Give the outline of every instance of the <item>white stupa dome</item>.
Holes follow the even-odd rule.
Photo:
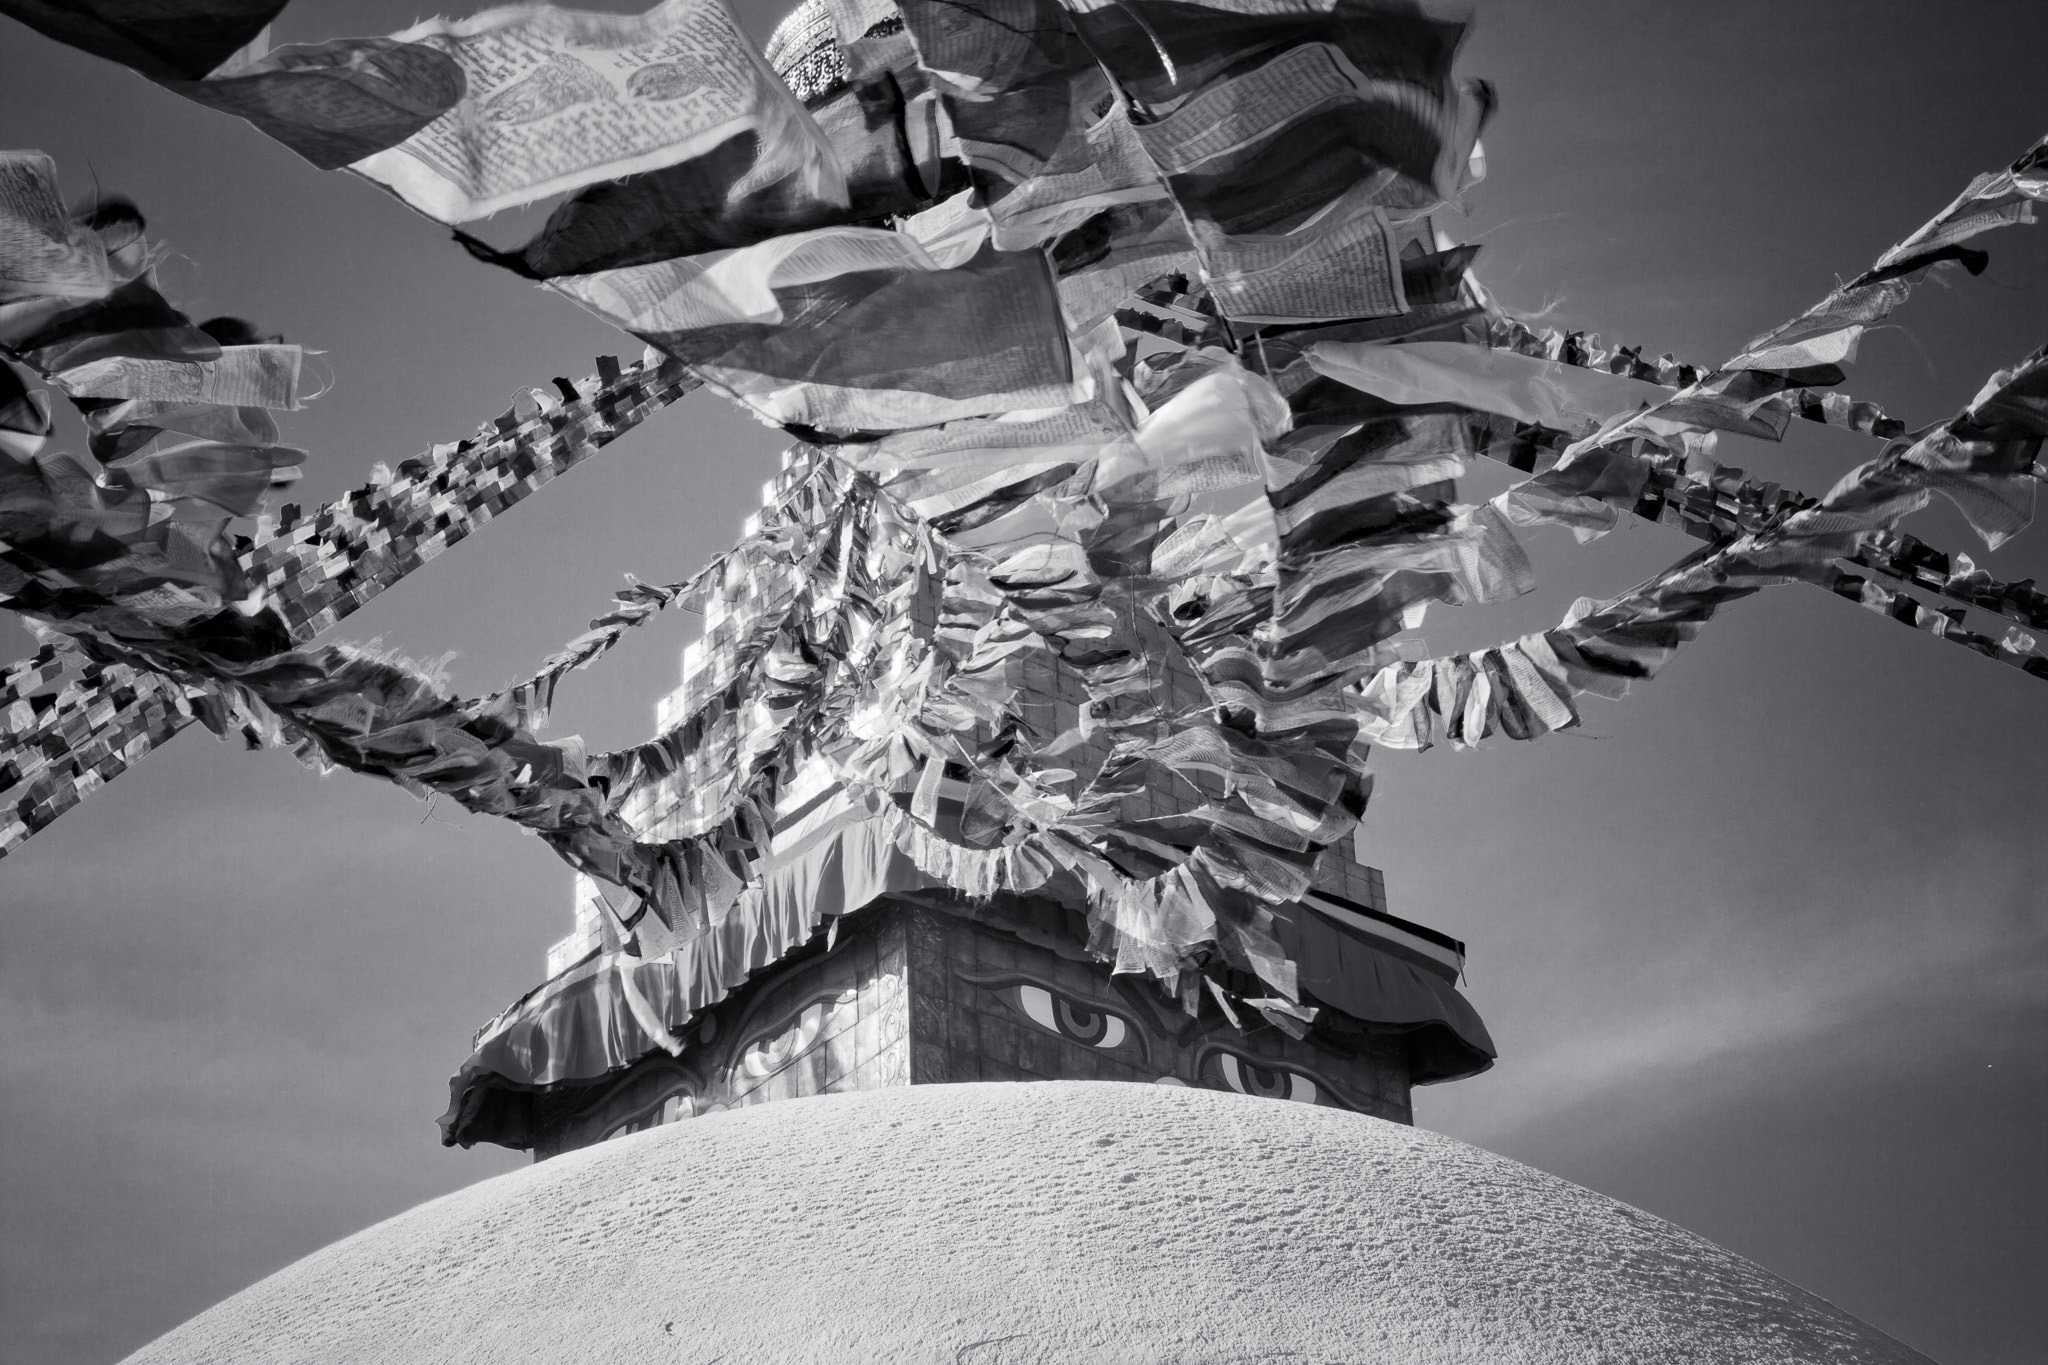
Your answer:
[[[773,1103],[655,1129],[483,1182],[405,1213],[308,1257],[220,1304],[129,1358],[141,1362],[674,1362],[678,1365],[810,1362],[1081,1365],[1602,1362],[1925,1362],[1924,1357],[1751,1263],[1662,1221],[1572,1184],[1438,1135],[1333,1109],[1138,1084],[1054,1082],[911,1087]]]

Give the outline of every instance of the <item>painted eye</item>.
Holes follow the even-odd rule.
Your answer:
[[[1218,1052],[1217,1057],[1219,1069],[1226,1084],[1232,1091],[1254,1097],[1283,1099],[1310,1104],[1318,1103],[1318,1087],[1306,1076],[1282,1067],[1267,1067],[1249,1061],[1229,1052]]]
[[[808,1049],[815,1042],[824,1022],[824,1007],[814,1004],[804,1010],[799,1019],[779,1034],[754,1042],[743,1050],[739,1067],[745,1075],[756,1078],[766,1078]]]
[[[1130,1035],[1127,1021],[1117,1014],[1089,1007],[1035,985],[1021,982],[1001,991],[1024,1015],[1041,1028],[1083,1045],[1103,1050],[1111,1050],[1122,1046]]]
[[[849,987],[834,993],[820,993],[799,1009],[781,1015],[779,1022],[744,1035],[751,1039],[738,1050],[729,1076],[736,1084],[742,1079],[765,1080],[814,1050],[822,1037],[831,1037],[851,1023],[859,995],[857,988]]]

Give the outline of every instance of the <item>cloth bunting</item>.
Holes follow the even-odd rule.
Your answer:
[[[647,585],[628,575],[629,587],[616,596],[612,610],[589,621],[589,628],[545,660],[534,676],[505,692],[528,724],[538,724],[552,707],[556,688],[567,672],[591,666],[630,630],[686,597],[695,580],[668,585]]]
[[[511,6],[456,23],[434,20],[392,37],[240,52],[198,81],[176,83],[181,92],[247,118],[323,167],[345,165],[442,221],[464,221],[554,193],[582,189],[524,249],[506,252],[464,236],[474,254],[543,280],[680,359],[778,424],[837,432],[917,426],[1021,406],[1053,406],[1072,399],[1073,371],[1057,294],[1043,254],[955,244],[932,255],[894,231],[830,226],[911,211],[946,182],[939,150],[913,164],[895,153],[910,140],[911,104],[932,113],[909,40],[863,44],[864,67],[844,90],[820,92],[829,132],[767,66],[721,0],[668,0],[633,19],[540,6]],[[760,244],[806,231],[827,233],[796,253]],[[902,105],[878,111],[862,91]]]
[[[465,221],[563,191],[676,165],[751,133],[759,156],[746,178],[761,185],[789,178],[811,198],[845,204],[844,175],[823,136],[744,34],[724,0],[666,0],[637,16],[617,16],[525,5],[503,7],[457,23],[434,19],[394,36],[392,41],[445,54],[461,71],[460,101],[403,141],[350,164],[357,173],[385,185],[413,206],[443,221]]]
[[[295,405],[296,349],[270,344],[221,345],[246,329],[223,320],[195,326],[157,294],[132,235],[134,215],[97,212],[46,234],[104,237],[100,258],[140,272],[96,299],[30,294],[22,272],[1,340],[25,363],[68,389],[108,389],[99,397],[71,395],[84,410],[95,451],[113,461],[96,475],[72,459],[37,454],[49,430],[48,408],[0,364],[0,419],[12,436],[0,456],[0,583],[13,607],[85,638],[120,685],[81,684],[87,730],[61,708],[9,740],[14,772],[33,788],[11,796],[5,846],[12,847],[192,718],[266,735],[267,719],[211,684],[212,670],[263,658],[323,627],[695,384],[676,367],[624,371],[607,361],[581,393],[565,381],[460,445],[438,449],[307,519],[286,508],[290,526],[261,546],[238,551],[224,532],[230,518],[255,514],[264,495],[296,466],[299,452],[275,446],[276,425],[261,404]],[[168,391],[162,380],[79,382],[77,375],[114,359],[197,378]],[[54,173],[46,158],[13,154],[1,163],[54,202]],[[231,384],[219,364],[252,352],[259,361]],[[177,685],[134,670],[164,660]]]
[[[979,205],[992,217],[996,244],[1011,249],[1055,241],[1091,223],[1106,230],[1121,208],[1169,203],[1165,187],[1145,155],[1127,112],[1078,34],[1073,17],[1055,0],[976,0],[966,5],[909,0],[901,15],[955,136]],[[1006,92],[1000,101],[989,99],[988,91],[999,84]]]
[[[286,0],[61,0],[5,0],[0,11],[63,43],[131,67],[154,80],[168,82],[197,80],[222,64],[259,35],[285,7]]]
[[[1766,527],[1796,511],[1816,505],[1818,499],[1772,482],[1747,479],[1739,468],[1712,464],[1696,470],[1660,465],[1651,468],[1631,509],[1636,516],[1684,529],[1689,535],[1718,545]],[[1967,606],[1993,613],[2027,629],[2048,629],[2048,596],[2026,582],[2003,582],[1976,566],[1967,554],[1948,554],[1900,531],[1865,532],[1841,559]],[[1553,463],[1573,442],[1568,433],[1520,423],[1504,434],[1489,422],[1474,425],[1474,438],[1481,453],[1529,473]]]
[[[432,753],[476,747],[453,710],[428,708],[432,723],[415,714],[435,689],[397,664],[329,650],[301,656],[287,649],[295,625],[223,534],[229,517],[248,514],[297,453],[193,441],[150,451],[144,413],[178,412],[178,426],[259,425],[242,405],[295,406],[296,350],[272,345],[220,346],[218,324],[195,327],[158,295],[144,272],[93,301],[58,295],[62,308],[34,307],[50,296],[29,295],[0,336],[12,354],[72,394],[130,406],[120,424],[103,424],[97,435],[119,432],[124,453],[97,478],[69,458],[32,457],[49,424],[8,368],[0,403],[25,446],[0,463],[0,511],[5,514],[0,584],[13,607],[75,634],[88,655],[103,664],[146,668],[177,681],[166,706],[157,680],[87,714],[95,729],[66,735],[69,768],[34,775],[45,786],[16,798],[9,847],[195,714],[222,732],[233,725],[262,738],[288,723],[306,755],[428,786],[409,775],[433,768]],[[443,750],[406,750],[409,767],[361,745],[337,748],[322,727],[338,705],[365,727],[397,705],[412,741],[439,739]],[[420,542],[401,537],[379,566],[364,552],[347,553],[344,573],[397,576],[437,548],[432,536]],[[54,199],[54,177],[47,158],[16,155],[6,165]],[[385,510],[415,490],[421,469],[371,491]],[[144,379],[130,383],[117,371],[86,384],[79,373],[107,369],[110,359],[144,368]],[[238,377],[222,377],[221,366],[255,351],[260,361]],[[537,462],[518,476],[531,487],[546,475]],[[459,780],[454,788],[475,801],[494,799]],[[284,594],[302,609],[310,605],[303,594]],[[281,554],[265,567],[290,569]],[[308,614],[334,614],[331,602]],[[125,242],[105,256],[122,259]]]
[[[1603,347],[1597,337],[1578,332],[1537,331],[1505,313],[1489,317],[1489,341],[1493,347],[1560,364],[1618,375],[1672,389],[1683,389],[1696,383],[1702,371],[1667,354],[1649,360],[1638,347]],[[1874,404],[1837,393],[1790,388],[1766,400],[1766,407],[1783,410],[1800,419],[1889,440],[1905,434],[1906,426]]]
[[[1533,584],[1531,571],[1504,518],[1490,508],[1458,509],[1446,497],[1450,480],[1463,471],[1464,423],[1453,416],[1389,416],[1361,423],[1333,441],[1319,433],[1310,440],[1327,445],[1301,477],[1269,489],[1280,540],[1271,653],[1263,670],[1274,683],[1293,684],[1343,674],[1377,646],[1415,622],[1414,608],[1423,604],[1499,601],[1522,594]]]
[[[1840,380],[1838,364],[1852,359],[1863,328],[1889,314],[1927,271],[1957,258],[1946,250],[1994,228],[2033,221],[2032,203],[2048,195],[2048,137],[2031,145],[2005,172],[1976,178],[1957,200],[1880,258],[1877,265],[1788,323],[1756,339],[1727,364],[1575,444],[1551,471],[1501,494],[1495,503],[1520,524],[1568,516],[1582,535],[1597,534],[1614,524],[1617,490],[1631,500],[1641,481],[1619,471],[1642,463],[1634,448],[1676,453],[1664,434],[1671,430],[1726,429],[1777,440],[1789,420],[1791,403],[1802,404],[1812,384]],[[1922,251],[1915,244],[1939,243],[1943,249]]]
[[[1556,466],[1495,500],[1517,522],[1554,521],[1596,533],[1610,527],[1618,510],[1672,511],[1680,520],[1711,527],[1715,501],[1724,492],[1770,504],[1763,527],[1799,508],[1786,525],[1809,524],[1837,499],[1857,501],[1861,524],[1824,554],[1806,545],[1807,578],[1901,619],[2038,674],[2043,666],[2030,635],[2017,629],[1995,644],[1887,589],[1844,591],[1853,576],[1826,562],[1835,555],[1882,570],[1912,570],[1896,558],[1895,521],[1924,504],[1931,487],[1946,492],[1993,545],[2025,524],[2036,474],[2022,434],[2002,447],[2006,468],[1934,469],[1912,477],[1876,474],[1883,460],[1862,467],[1870,486],[1853,489],[1854,473],[1822,500],[1746,484],[1738,477],[1688,474],[1679,465],[1632,455],[1631,444],[1669,451],[1672,444],[1652,421],[1727,427],[1732,403],[1744,419],[1794,386],[1774,375],[1748,391],[1739,387],[1759,372],[1732,364],[1720,375],[1701,376],[1568,448]],[[1580,636],[1549,635],[1533,655],[1527,640],[1454,660],[1384,667],[1368,682],[1366,734],[1394,747],[1427,747],[1433,734],[1468,744],[1498,730],[1520,739],[1577,722],[1571,696],[1612,687],[1614,679],[1648,675],[1723,603],[1783,577],[1734,587],[1688,561],[1608,607],[1615,620],[1575,623]],[[1567,374],[1524,352],[1517,362],[1483,351],[1461,364],[1454,351],[1426,345],[1415,361],[1392,361],[1355,346],[1310,352],[1318,368],[1396,400],[1463,403],[1532,424],[1578,425],[1597,413],[1582,382],[1570,408]],[[1964,195],[1907,240],[1955,242],[1990,228],[2032,220],[2027,204],[2042,194],[2039,142],[2002,175],[1978,178]],[[1897,306],[1912,279],[1901,269],[1841,290],[1802,317],[1840,319],[1855,308],[1867,322]],[[1551,667],[1542,651],[1580,659],[1621,642],[1636,652],[1619,672]],[[2002,584],[1993,602],[2032,615],[2031,588],[2009,595]],[[1918,260],[1920,271],[1951,257],[1910,257],[1901,246],[1880,261]],[[1730,536],[1740,519],[1713,530],[1723,547],[1748,539]],[[1842,334],[1836,356],[1853,357],[1854,334]],[[2014,394],[2027,392],[2023,365]],[[1767,336],[1792,336],[1792,323]],[[1782,424],[1752,434],[1779,435]],[[1762,354],[1760,338],[1744,356]],[[1971,212],[1989,201],[1998,211]]]
[[[1964,612],[1954,608],[1934,609],[1916,601],[1907,593],[1878,584],[1838,569],[1821,577],[1822,587],[1873,612],[2014,667],[2038,678],[2048,678],[2048,657],[2039,650],[2039,638],[2014,626],[1996,638],[1966,629]]]
[[[243,569],[275,602],[292,638],[305,639],[350,614],[387,587],[696,386],[673,365],[620,367],[608,358],[580,385],[557,380],[555,406],[544,407],[528,397],[525,418],[515,409],[468,440],[435,448],[401,465],[399,474],[356,490],[307,516],[287,506],[287,526],[241,555]],[[101,670],[86,669],[78,693],[89,731],[72,735],[79,721],[67,711],[37,712],[37,729],[10,727],[3,760],[22,775],[15,784],[0,786],[0,814],[16,817],[0,831],[0,856],[84,798],[92,790],[198,716],[182,688],[166,688],[155,676],[113,664]],[[71,768],[35,760],[37,751],[52,756],[52,727],[66,730],[61,753],[75,760]],[[94,761],[94,754],[119,755],[119,763]],[[89,770],[99,773],[97,781],[80,777]]]
[[[1578,613],[1556,630],[1481,653],[1388,666],[1362,687],[1366,735],[1391,747],[1426,747],[1435,736],[1468,746],[1496,732],[1523,739],[1575,724],[1574,697],[1587,693],[1618,697],[1631,679],[1649,677],[1725,603],[1794,579],[1812,582],[1912,624],[2048,677],[2048,659],[2034,652],[2034,639],[2017,630],[1998,643],[1966,635],[1951,617],[1927,613],[1902,595],[1848,579],[1830,560],[1856,549],[1859,538],[1881,536],[1939,492],[1955,503],[1989,540],[2000,539],[2022,526],[2031,507],[2003,495],[2031,466],[2048,433],[2048,349],[1991,378],[1962,414],[1850,471],[1825,496],[1771,524],[1685,560],[1621,597]]]
[[[1609,413],[1624,412],[1666,396],[1660,388],[1637,379],[1506,350],[1453,342],[1419,341],[1400,345],[1330,342],[1311,345],[1306,358],[1317,373],[1400,406],[1455,405],[1479,411],[1509,416],[1521,422],[1590,435]]]
[[[1786,371],[1851,361],[1863,331],[1889,313],[1914,279],[1936,264],[1958,263],[1974,275],[1982,272],[1989,257],[1962,244],[1994,228],[2035,222],[2034,204],[2048,197],[2048,137],[2042,138],[2002,171],[1978,175],[1950,205],[1905,239],[1884,252],[1870,269],[1833,291],[1804,314],[1751,341],[1744,353],[1728,363],[1725,369]]]
[[[1692,377],[1677,393],[1658,394],[1632,379],[1611,379],[1534,354],[1528,329],[1494,324],[1515,349],[1508,353],[1480,346],[1469,336],[1439,341],[1423,336],[1394,347],[1347,343],[1312,343],[1302,359],[1317,372],[1396,404],[1449,404],[1504,415],[1525,423],[1582,430],[1591,422],[1601,429],[1567,449],[1555,465],[1494,499],[1494,506],[1516,524],[1566,524],[1582,539],[1606,532],[1624,509],[1655,514],[1683,491],[1694,503],[1705,492],[1698,484],[1682,491],[1684,465],[1703,455],[1700,429],[1730,429],[1777,439],[1792,411],[1815,402],[1790,376],[1737,369]],[[1973,217],[1957,208],[1974,202],[1985,184],[2023,206],[2042,184],[2033,169],[2041,149],[2038,143],[2003,177],[1981,177],[1965,195],[1909,240],[1944,232],[1978,231],[2029,218],[2022,209]],[[1885,311],[1902,299],[1911,279],[1895,275],[1883,282],[1878,297]],[[2026,473],[2005,480],[2004,497],[2019,497]],[[1515,445],[1482,439],[1481,446],[1496,454]],[[1843,399],[1835,408],[1853,421],[1855,410]],[[1996,519],[2012,515],[1994,506],[1981,514]],[[1655,395],[1647,404],[1636,400],[1636,392]],[[1620,407],[1619,420],[1600,421]],[[1995,494],[1976,488],[1979,500]],[[1874,430],[1879,417],[1866,414]]]
[[[825,139],[742,31],[723,0],[668,0],[637,16],[586,13],[545,5],[511,5],[458,21],[430,20],[388,38],[350,38],[265,50],[261,29],[284,5],[136,5],[130,0],[93,0],[60,8],[31,0],[0,0],[0,9],[63,41],[127,64],[188,97],[244,118],[325,170],[346,166],[444,223],[466,221],[564,191],[674,165],[748,136],[760,154],[749,175],[760,184],[793,178],[810,196],[845,204],[844,176]],[[184,33],[178,19],[199,19]]]
[[[1247,322],[1335,320],[1406,312],[1395,223],[1456,199],[1468,182],[1472,148],[1493,101],[1484,83],[1458,84],[1451,70],[1464,27],[1404,5],[1351,0],[1295,8],[1144,0],[1112,5],[1089,2],[1070,6],[1081,36],[1144,118],[1138,137],[1188,220],[1212,296],[1225,316]]]
[[[899,19],[892,32],[854,37],[865,59],[858,72],[836,63],[831,73],[793,90],[829,152],[820,161],[836,170],[824,178],[774,173],[777,127],[745,128],[704,153],[655,169],[589,186],[557,209],[537,236],[518,251],[499,251],[462,232],[457,238],[477,256],[534,279],[581,275],[750,246],[779,235],[843,224],[868,224],[916,212],[935,197],[963,187],[959,160],[944,155],[920,64]],[[843,193],[826,193],[820,185],[843,184]],[[837,58],[840,51],[827,42],[823,51]]]
[[[655,348],[643,366],[532,392],[473,440],[435,449],[308,518],[285,506],[261,546],[226,534],[294,465],[271,414],[298,401],[290,347],[182,315],[157,293],[134,215],[64,212],[45,160],[1,163],[0,341],[83,412],[96,468],[41,455],[49,407],[13,370],[0,398],[2,590],[75,643],[3,693],[41,758],[0,771],[25,831],[188,716],[529,827],[604,891],[599,953],[574,972],[597,1024],[658,1048],[697,1010],[823,923],[790,908],[833,887],[1060,898],[1096,957],[1194,1003],[1213,987],[1293,1029],[1314,1017],[1284,922],[1366,808],[1368,747],[1531,737],[1577,723],[1577,701],[1649,676],[1722,605],[1777,581],[1806,580],[1922,630],[2037,672],[2041,595],[1904,536],[1898,521],[1940,493],[1995,543],[2025,523],[2038,475],[2042,358],[1999,376],[1959,418],[1913,436],[1880,409],[1834,392],[1860,336],[1936,264],[1980,265],[1976,235],[2029,217],[2043,190],[2039,144],[1803,315],[1712,372],[1531,328],[1494,307],[1432,217],[1473,185],[1491,92],[1452,70],[1465,26],[1395,2],[832,0],[777,32],[770,67],[718,0],[669,0],[634,18],[524,5],[383,37],[265,50],[250,10],[216,5],[218,24],[139,39],[131,2],[52,8],[0,0],[0,8],[258,125],[322,166],[349,166],[444,223],[563,193],[539,235],[509,248],[459,233],[469,252],[564,294]],[[486,698],[460,699],[410,663],[311,636],[701,381],[800,441],[743,540],[689,583],[633,586],[530,678]],[[1678,524],[1707,543],[1664,575],[1532,637],[1445,660],[1414,660],[1403,637],[1430,606],[1504,600],[1533,585],[1515,528],[1545,522],[1596,535],[1628,510]],[[560,679],[672,604],[702,609],[706,627],[650,740],[609,754],[537,736]],[[1721,432],[1777,439],[1796,417],[1869,432],[1891,444],[1818,499],[1712,462]],[[1483,453],[1531,476],[1489,504],[1460,503],[1455,480]],[[504,1040],[487,1064],[543,1085],[551,1063]],[[1997,640],[1964,624],[1969,608],[2002,612],[2012,627]]]
[[[310,514],[289,503],[282,508],[274,534],[246,552],[250,577],[264,587],[300,641],[317,634],[699,386],[680,366],[657,357],[627,367],[601,356],[594,375],[526,391],[511,408],[464,440],[435,446]]]
[[[225,533],[231,519],[253,513],[272,489],[296,479],[303,452],[275,443],[276,429],[264,410],[296,408],[300,349],[257,339],[248,324],[223,318],[196,325],[158,293],[136,231],[140,215],[100,209],[54,224],[47,213],[20,214],[0,224],[0,239],[66,240],[106,267],[99,296],[85,296],[74,278],[45,293],[40,269],[21,270],[11,255],[0,267],[14,302],[0,307],[0,411],[11,436],[0,453],[0,601],[67,630],[105,630],[148,640],[208,636],[231,652],[272,648],[285,638],[281,621],[262,609]],[[8,361],[24,366],[93,416],[125,407],[119,425],[103,422],[95,436],[104,464],[94,471],[71,457],[40,453],[50,429],[47,406],[31,397]],[[0,153],[0,177],[27,188],[10,203],[56,203],[55,166],[40,153]],[[176,427],[199,427],[202,438],[182,441]]]
[[[103,669],[85,662],[74,651],[46,643],[35,655],[0,672],[0,801],[0,856],[4,856],[110,781],[194,718],[194,707],[186,693],[151,674],[115,665]]]
[[[10,152],[0,157],[0,228],[4,228],[7,251],[0,259],[0,318],[17,319],[27,303],[39,314],[64,308],[66,300],[94,300],[107,294],[116,284],[107,241],[89,222],[75,221],[59,196],[54,162],[46,155],[34,152]]]
[[[1053,278],[1042,253],[1007,253],[969,242],[929,250],[912,233],[848,227],[793,234],[760,246],[551,281],[553,287],[678,359],[779,425],[843,433],[927,426],[987,413],[1060,406],[1075,398],[1074,367]]]

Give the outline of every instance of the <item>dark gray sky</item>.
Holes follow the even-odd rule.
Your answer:
[[[1951,1365],[2021,1365],[2048,1339],[2041,1142],[2048,1129],[2048,907],[2039,834],[2048,755],[2048,686],[1798,586],[1731,608],[1655,682],[1621,703],[1593,702],[1582,732],[1471,754],[1384,755],[1365,840],[1397,910],[1469,941],[1471,994],[1503,1048],[1494,1073],[1418,1096],[1418,1121],[1637,1204],[1758,1260]],[[0,865],[0,1356],[11,1362],[108,1361],[287,1261],[429,1196],[518,1165],[510,1153],[443,1151],[432,1126],[472,1029],[540,978],[544,947],[568,928],[569,874],[535,839],[350,775],[316,778],[281,753],[248,754],[188,731]],[[1486,243],[1479,271],[1509,305],[1707,363],[1812,301],[2048,127],[2039,66],[2048,13],[2024,0],[1913,4],[1844,0],[1675,6],[1548,0],[1482,6],[1464,68],[1499,85],[1488,178],[1458,233]],[[512,391],[638,344],[454,248],[443,231],[361,181],[316,172],[246,128],[0,20],[0,144],[52,152],[70,188],[132,195],[175,251],[167,291],[196,315],[236,311],[315,349],[332,387],[287,428],[313,454],[299,500],[318,501],[503,409]],[[700,394],[382,597],[335,634],[449,662],[456,689],[475,695],[522,675],[605,605],[622,572],[678,579],[731,541],[774,461],[774,435]],[[1929,284],[1867,343],[1846,387],[1917,425],[1955,411],[1990,373],[2048,339],[2048,224],[1994,235],[1986,276]],[[1675,530],[1634,526],[1588,548],[1538,539],[1539,593],[1507,608],[1435,614],[1423,633],[1448,650],[1553,622],[1575,596],[1621,591],[1688,548]],[[609,747],[644,737],[691,624],[655,625],[567,685],[554,730]],[[1775,449],[1727,438],[1721,458],[1817,493],[1873,446],[1822,430]],[[415,3],[300,3],[280,40],[394,31],[416,17]],[[1990,556],[1939,514],[1917,530],[2008,577],[2048,577],[2048,529]],[[6,621],[4,658],[31,649]]]

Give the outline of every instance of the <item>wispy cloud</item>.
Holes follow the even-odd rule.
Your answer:
[[[1987,842],[1840,872],[1849,894],[1761,923],[1754,904],[1720,900],[1659,907],[1660,933],[1575,936],[1560,952],[1592,955],[1610,971],[1573,971],[1570,996],[1546,994],[1543,973],[1520,972],[1487,1015],[1505,1043],[1503,1062],[1485,1078],[1419,1094],[1422,1122],[1487,1146],[1510,1142],[1520,1130],[1575,1111],[1617,1085],[1659,1076],[1663,1089],[1684,1090],[1724,1071],[1729,1058],[1743,1057],[1766,1069],[1877,1011],[1913,1011],[1924,1021],[1918,1035],[1924,1047],[1965,1049],[1981,1016],[1956,1001],[1987,1007],[2039,998],[2048,992],[2048,902],[2027,870],[1996,862],[1997,848]]]

